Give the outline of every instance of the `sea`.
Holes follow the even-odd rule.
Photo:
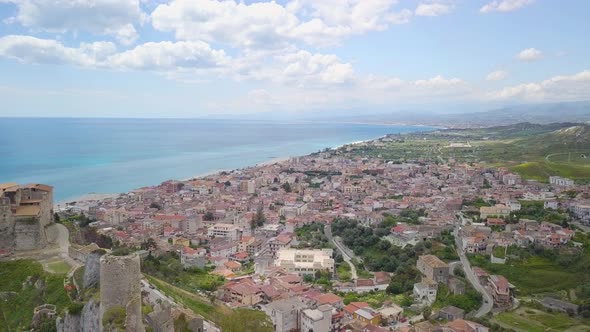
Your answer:
[[[422,126],[386,125],[328,122],[223,120],[203,119],[98,119],[76,118],[0,118],[0,182],[42,183],[54,186],[54,198],[55,202],[71,200],[89,193],[120,193],[146,186],[155,185],[170,179],[185,179],[217,171],[248,167],[273,159],[303,155],[355,142],[377,138],[386,135],[431,130],[435,128]]]

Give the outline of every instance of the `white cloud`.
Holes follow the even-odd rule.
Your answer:
[[[503,80],[507,77],[508,77],[509,72],[502,70],[497,70],[490,73],[486,76],[486,80],[489,81],[499,81]]]
[[[8,35],[0,38],[0,56],[11,58],[23,63],[44,64],[57,64],[61,65],[66,64],[78,66],[93,66],[102,61],[116,50],[115,45],[109,42],[98,42],[90,44],[82,44],[80,48],[73,48],[67,47],[55,40],[41,39],[29,36]]]
[[[40,39],[35,37],[10,35],[0,38],[0,56],[10,58],[25,63],[70,65],[93,68],[128,69],[163,71],[181,68],[198,69],[210,69],[228,65],[230,60],[222,50],[213,50],[205,42],[152,42],[140,45],[127,51],[118,54],[115,44],[108,42],[82,43],[79,48],[68,47],[55,40]]]
[[[515,57],[518,59],[525,62],[531,62],[539,60],[543,58],[543,54],[541,51],[534,48],[529,48],[524,50],[523,50]]]
[[[546,80],[536,83],[528,83],[504,88],[500,90],[488,93],[487,98],[495,100],[513,100],[536,101],[566,101],[585,100],[590,99],[590,70],[586,70],[569,76],[556,76]]]
[[[283,69],[280,76],[282,80],[299,82],[316,83],[340,84],[352,81],[354,77],[354,72],[351,64],[340,62],[337,56],[333,55],[313,54],[307,51],[298,51],[300,52],[276,57],[278,61]]]
[[[535,2],[535,0],[497,0],[489,3],[483,6],[480,10],[481,13],[488,13],[496,11],[499,12],[507,12],[516,10],[531,4]]]
[[[448,14],[452,11],[452,6],[448,4],[438,3],[422,3],[418,5],[415,11],[415,15],[420,16],[438,16]]]
[[[446,79],[440,75],[424,80],[418,80],[414,82],[414,85],[421,87],[434,88],[447,87],[460,85],[465,83],[464,81],[458,78],[454,78]]]
[[[230,60],[223,50],[213,50],[207,43],[198,41],[186,41],[172,42],[167,41],[163,42],[149,42],[138,46],[133,49],[117,54],[111,56],[108,60],[107,66],[119,68],[154,70],[163,70],[179,68],[204,69],[209,69],[228,65]]]
[[[6,20],[10,23],[17,23],[34,31],[44,31],[54,33],[60,33],[71,32],[75,34],[79,32],[88,32],[100,35],[109,35],[114,37],[120,42],[127,45],[134,42],[139,36],[133,24],[143,22],[147,16],[141,10],[139,0],[58,0],[54,1],[38,0],[7,0],[7,2],[14,3],[17,7],[17,15]]]
[[[300,41],[314,46],[320,46],[336,44],[345,37],[386,29],[390,24],[406,23],[412,14],[407,10],[396,12],[392,8],[396,1],[390,0],[328,0],[324,1],[294,0],[283,6],[275,2],[259,2],[248,4],[231,0],[222,1],[212,0],[173,0],[169,3],[159,5],[151,14],[152,25],[158,30],[174,32],[176,38],[183,40],[202,40],[221,43],[242,49],[274,49],[287,47]]]

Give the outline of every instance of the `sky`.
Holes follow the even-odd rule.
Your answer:
[[[79,117],[190,117],[262,114],[289,114],[354,115],[388,112],[459,111],[482,110],[513,104],[590,100],[590,45],[588,41],[590,0],[321,0],[249,1],[223,0],[0,0],[0,116]]]

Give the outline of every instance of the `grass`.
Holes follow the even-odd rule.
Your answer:
[[[269,317],[262,311],[243,309],[232,310],[224,305],[213,303],[204,297],[192,293],[170,284],[164,281],[150,276],[145,277],[162,292],[174,299],[174,301],[185,306],[194,312],[215,323],[225,332],[236,332],[240,331],[249,332],[269,332],[273,331]]]
[[[344,281],[350,281],[352,276],[351,273],[351,269],[349,264],[345,262],[343,262],[338,264],[337,269],[337,273],[339,280]]]
[[[389,301],[395,303],[400,304],[403,296],[389,294],[384,291],[373,291],[361,294],[353,293],[352,292],[343,294],[343,301],[346,305],[352,302],[365,302],[369,304],[372,308],[377,309],[382,307],[384,302]]]
[[[69,272],[71,267],[65,262],[60,260],[61,261],[56,261],[48,263],[47,266],[49,272],[57,274],[66,274]]]
[[[14,331],[27,330],[31,322],[34,308],[39,305],[47,303],[57,305],[57,312],[61,312],[70,304],[70,300],[64,290],[63,281],[63,276],[56,275],[45,272],[40,263],[30,260],[18,260],[7,262],[0,262],[0,292],[9,291],[17,292],[17,295],[7,301],[0,301],[0,331]],[[22,289],[22,285],[30,275],[35,280],[41,279],[45,280],[45,289],[40,291],[33,286]]]
[[[511,312],[505,312],[495,316],[492,322],[500,323],[503,326],[519,331],[543,332],[548,331],[566,331],[570,330],[583,331],[590,331],[590,326],[586,325],[581,322],[562,313],[549,313],[535,309],[523,307]]]
[[[506,258],[505,257],[506,248],[502,246],[498,246],[494,248],[493,253],[494,257],[502,259],[502,258]]]
[[[492,274],[497,274],[502,275],[517,287],[519,294],[524,295],[528,295],[574,288],[584,282],[584,274],[564,268],[558,264],[546,258],[540,257],[532,257],[523,262],[517,262],[509,261],[506,265],[491,264],[488,258],[483,256],[470,256],[470,259],[474,265],[482,267]]]

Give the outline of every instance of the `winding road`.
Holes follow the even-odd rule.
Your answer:
[[[332,242],[336,248],[340,251],[345,262],[348,263],[351,269],[351,276],[353,280],[357,280],[358,276],[357,271],[355,266],[352,262],[352,257],[350,256],[346,247],[338,241],[336,241],[332,235],[331,228],[331,224],[326,224],[324,227],[324,233],[330,242]]]
[[[466,276],[469,281],[476,290],[478,292],[482,295],[484,301],[483,301],[482,305],[475,314],[476,319],[484,316],[490,312],[493,306],[493,299],[491,295],[487,291],[480,283],[478,279],[475,275],[462,247],[462,243],[461,238],[459,234],[459,227],[457,226],[453,232],[455,239],[457,251]]]

